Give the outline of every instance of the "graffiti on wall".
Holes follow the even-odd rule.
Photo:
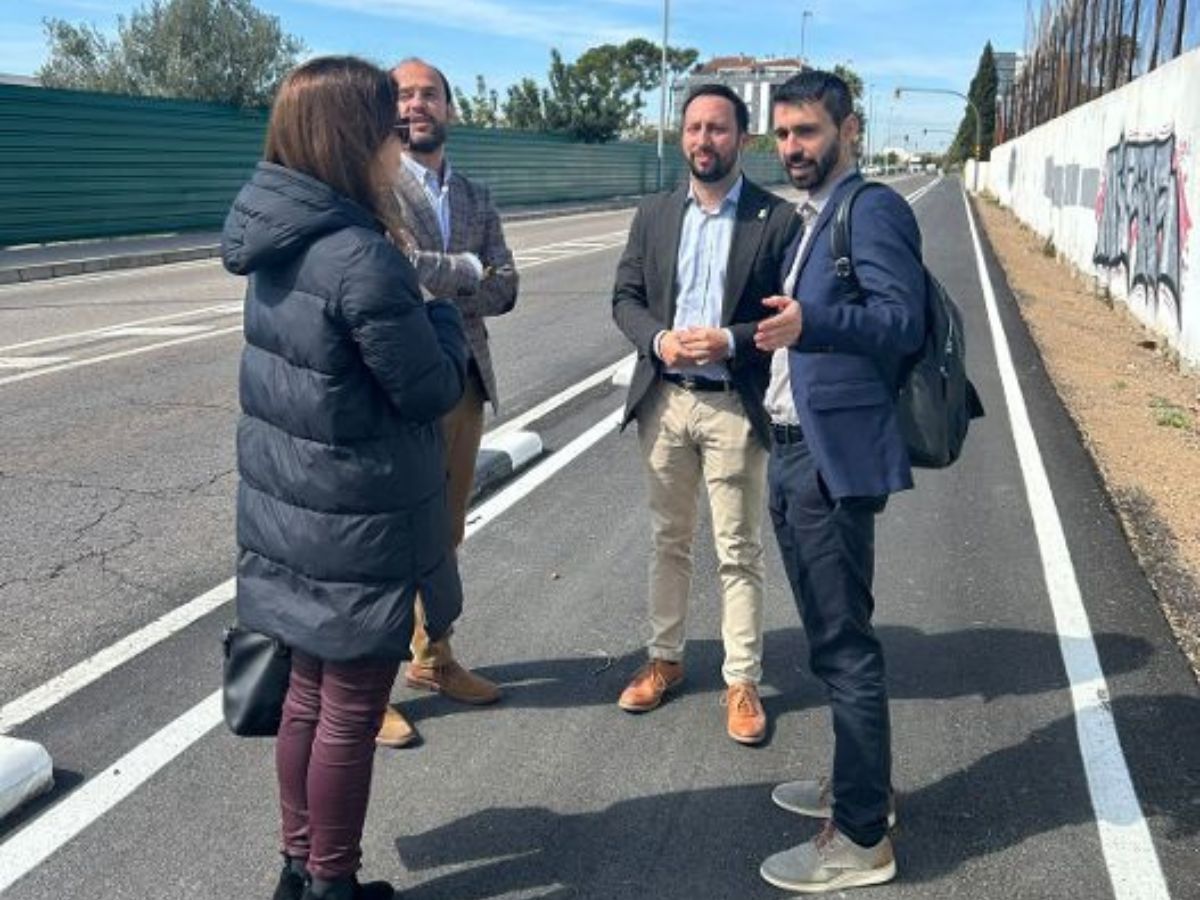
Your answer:
[[[1191,226],[1185,195],[1185,170],[1180,161],[1188,155],[1173,133],[1147,138],[1136,138],[1123,134],[1121,141],[1108,150],[1105,170],[1096,202],[1098,237],[1093,259],[1096,264],[1110,270],[1124,270],[1130,302],[1142,302],[1162,325],[1169,325],[1178,333],[1182,324],[1181,290],[1184,253]]]

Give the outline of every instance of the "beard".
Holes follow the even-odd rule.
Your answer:
[[[797,189],[812,191],[821,187],[837,164],[840,157],[840,138],[835,138],[826,151],[814,160],[797,153],[783,160],[791,183]],[[811,163],[809,167],[800,172],[794,171],[792,167],[804,163]]]
[[[410,138],[406,149],[420,153],[432,153],[444,145],[447,135],[447,129],[445,124],[431,119],[426,123],[429,128],[428,133],[420,134],[410,130]]]
[[[699,164],[696,160],[696,153],[689,154],[687,160],[689,171],[699,181],[706,183],[716,183],[728,176],[735,166],[737,158],[733,155],[727,158],[722,156],[714,150],[710,150],[712,159],[706,166]]]

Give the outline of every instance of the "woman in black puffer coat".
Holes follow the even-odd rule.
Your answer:
[[[421,592],[430,632],[445,633],[461,609],[461,588],[450,539],[440,418],[455,406],[464,388],[466,353],[461,318],[452,302],[423,302],[414,270],[379,222],[399,160],[395,87],[388,73],[352,57],[310,60],[287,76],[272,110],[264,160],[235,200],[225,225],[221,252],[228,271],[249,276],[245,305],[245,344],[240,373],[237,610],[242,625],[277,637],[293,649],[293,669],[276,747],[286,860],[275,900],[392,897],[388,884],[359,885],[357,875],[376,734],[400,660],[408,656],[415,594]]]

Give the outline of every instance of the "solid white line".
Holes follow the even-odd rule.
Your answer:
[[[178,632],[231,600],[234,595],[235,581],[231,578],[70,668],[54,678],[0,708],[0,734],[6,734],[19,725],[39,715],[86,686],[163,640]]]
[[[228,303],[182,312],[178,312],[106,326],[94,329],[36,339],[0,347],[0,354],[5,354],[10,351],[48,344],[106,337],[114,330],[137,327],[181,320],[215,314],[219,315],[241,313],[242,303]]]
[[[227,335],[241,331],[243,326],[238,325],[202,334],[162,341],[136,348],[87,358],[59,365],[51,366],[0,378],[0,386],[28,380],[46,375],[90,366],[114,360],[138,355],[180,345]]]
[[[1165,900],[1170,896],[1153,842],[1124,758],[1106,684],[1062,525],[1013,362],[972,211],[964,187],[963,194],[1001,380],[1039,548],[1046,585],[1059,636],[1060,649],[1069,681],[1080,748],[1107,867],[1117,900]]]
[[[221,722],[221,694],[218,690],[112,764],[0,845],[0,893],[38,866],[65,844],[128,796],[160,770]]]
[[[620,420],[624,408],[619,408],[584,432],[494,497],[472,511],[468,518],[466,533],[468,538],[489,524],[543,483],[547,481],[575,459],[606,436],[613,433]]]
[[[621,366],[634,358],[634,353],[606,367],[539,404],[520,415],[500,425],[488,435],[488,439],[495,439],[512,432],[522,430],[530,423],[543,417],[558,407],[595,386],[609,379]]]
[[[221,693],[219,689],[150,737],[5,841],[0,847],[0,893],[34,869],[81,832],[99,819],[165,766],[184,752],[222,722]],[[622,410],[616,410],[569,443],[545,462],[532,469],[475,511],[466,531],[466,540],[472,537],[604,437],[613,432]]]

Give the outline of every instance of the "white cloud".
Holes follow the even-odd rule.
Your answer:
[[[577,49],[605,42],[619,43],[647,32],[644,24],[625,21],[609,16],[600,16],[578,10],[565,14],[561,5],[500,0],[367,0],[303,0],[309,4],[374,16],[405,20],[428,26],[438,26],[497,37],[517,39],[565,49]]]

